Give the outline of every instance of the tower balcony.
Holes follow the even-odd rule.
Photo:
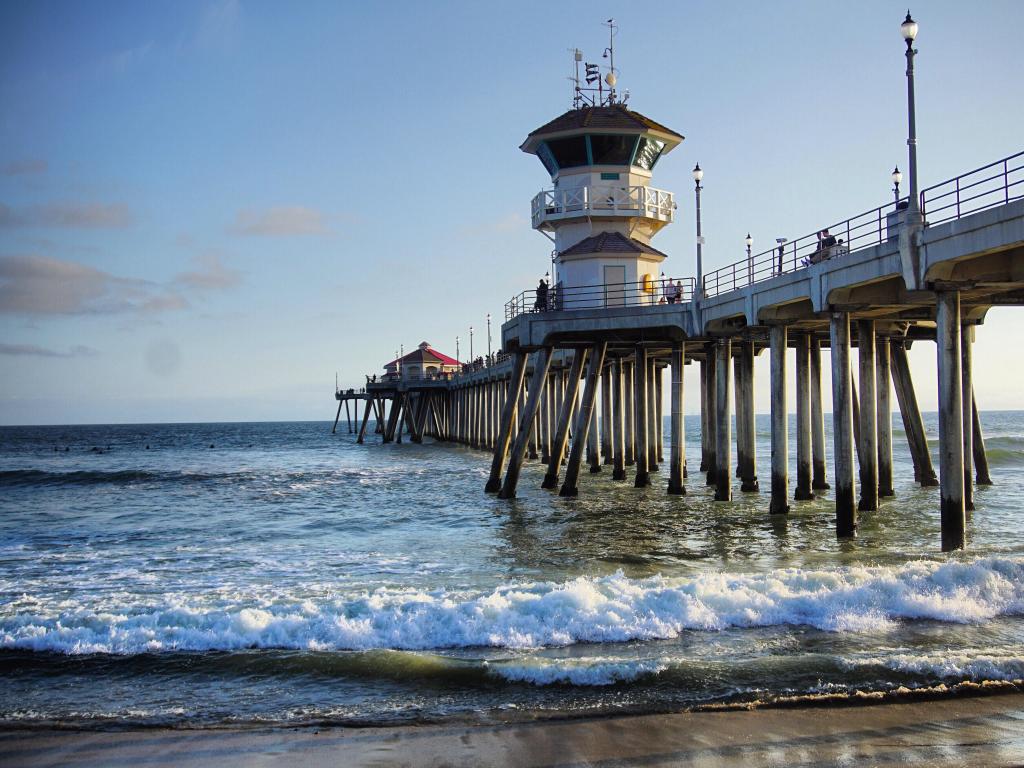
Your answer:
[[[650,220],[659,228],[673,221],[676,206],[673,193],[646,186],[596,186],[543,190],[532,199],[532,225],[534,229],[552,230],[557,221],[584,218],[618,219],[623,218],[642,218]]]

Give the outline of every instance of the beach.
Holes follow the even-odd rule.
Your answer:
[[[333,728],[91,731],[55,730],[10,731],[0,734],[0,764],[30,768],[140,765],[153,766],[408,766],[656,766],[685,764],[699,766],[791,765],[1018,765],[1024,762],[1024,693],[861,706],[776,708],[750,711],[703,712],[491,725],[429,725],[377,728]]]

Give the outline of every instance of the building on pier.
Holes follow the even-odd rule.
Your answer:
[[[461,369],[461,364],[455,359],[433,348],[427,341],[423,341],[411,352],[389,362],[384,366],[384,379],[389,380],[406,380],[440,378],[447,378]]]

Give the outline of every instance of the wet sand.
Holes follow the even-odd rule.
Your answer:
[[[31,730],[0,732],[0,766],[315,766],[338,765],[379,766],[629,766],[865,765],[1024,765],[1024,693],[997,696],[846,707],[802,707],[740,711],[706,712],[493,725],[374,728],[95,731]]]

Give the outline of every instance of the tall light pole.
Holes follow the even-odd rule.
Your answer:
[[[898,207],[899,201],[899,187],[902,180],[902,174],[897,165],[891,174],[891,178],[894,184],[894,190],[895,203]]]
[[[460,337],[457,335],[455,339],[456,343],[456,358],[460,363],[461,365],[461,360],[459,351]]]
[[[918,190],[917,155],[916,150],[917,141],[916,128],[914,78],[914,58],[917,52],[913,46],[918,30],[918,24],[912,18],[908,10],[905,20],[901,23],[901,33],[906,44],[908,117],[909,180],[908,203],[906,218],[906,224],[912,226],[921,224],[921,218]]]
[[[491,344],[492,340],[491,331],[491,316],[489,312],[486,316],[487,324],[488,353],[488,364],[490,364],[492,351]]]
[[[696,287],[695,298],[703,298],[704,294],[702,263],[702,252],[703,240],[701,228],[701,196],[703,172],[698,163],[693,170],[692,174],[695,181],[696,215]]]
[[[748,269],[748,276],[749,284],[754,284],[753,275],[752,250],[753,239],[749,232],[748,233],[744,241],[746,246]]]
[[[469,326],[470,346],[470,362],[472,365],[474,361],[473,352],[473,337],[474,331],[473,326]]]

